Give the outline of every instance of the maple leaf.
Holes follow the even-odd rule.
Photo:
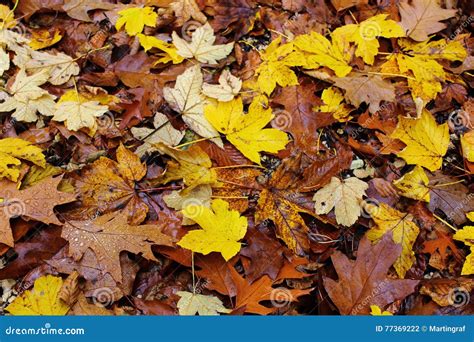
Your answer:
[[[90,248],[94,252],[98,259],[117,282],[122,282],[122,276],[119,256],[122,251],[128,251],[137,254],[142,253],[145,258],[151,260],[155,259],[151,249],[152,244],[168,246],[172,246],[172,238],[162,233],[163,226],[153,225],[146,225],[136,226],[127,224],[127,218],[129,215],[125,210],[118,213],[110,213],[99,217],[93,221],[89,220],[81,221],[68,221],[63,227],[62,237],[69,241],[69,248],[68,255],[77,261],[81,259],[86,251]]]
[[[19,121],[30,122],[35,122],[38,118],[36,113],[39,112],[44,115],[52,115],[55,103],[54,102],[55,97],[38,86],[41,85],[47,81],[49,77],[47,69],[35,74],[28,76],[24,70],[20,69],[15,78],[14,82],[8,87],[8,91],[12,96],[7,98],[6,101],[0,104],[0,111],[10,111],[16,109],[12,116],[12,117]]]
[[[103,2],[96,0],[69,0],[62,5],[63,10],[72,18],[82,21],[88,22],[92,21],[88,15],[88,11],[99,9],[109,10],[114,8],[114,4]]]
[[[317,214],[327,214],[335,207],[336,222],[345,226],[351,226],[356,222],[361,213],[360,203],[368,187],[367,183],[362,181],[355,177],[346,178],[342,183],[337,177],[332,177],[330,183],[316,192],[313,198],[315,202],[315,210]]]
[[[351,109],[346,105],[341,103],[344,99],[344,98],[338,89],[332,87],[325,89],[322,93],[321,98],[324,103],[323,105],[314,107],[314,111],[328,112],[332,113],[333,117],[340,122],[344,122],[349,120],[353,117],[349,116]]]
[[[31,58],[25,65],[26,70],[29,71],[44,70],[49,73],[48,82],[54,85],[60,85],[69,81],[71,77],[79,74],[80,68],[73,58],[63,53],[58,52],[54,55],[50,53],[35,51],[31,51]]]
[[[174,180],[183,179],[184,184],[188,186],[187,191],[191,191],[195,186],[208,184],[212,185],[217,183],[216,171],[212,167],[212,163],[209,157],[199,146],[195,145],[191,146],[188,150],[184,150],[174,149],[163,144],[159,143],[154,145],[160,152],[171,156],[174,160],[169,161],[167,165],[167,169],[162,181],[164,184]]]
[[[345,255],[338,251],[333,254],[331,258],[339,278],[338,281],[325,277],[323,279],[324,286],[331,299],[338,308],[341,314],[346,315],[362,315],[370,313],[370,305],[376,305],[380,307],[385,307],[389,304],[403,299],[408,295],[412,293],[419,282],[418,280],[397,280],[388,278],[386,274],[390,267],[401,253],[401,246],[393,242],[390,234],[386,234],[376,245],[372,245],[369,240],[365,237],[360,241],[356,261],[349,260]]]
[[[88,128],[95,132],[97,125],[96,118],[105,114],[108,110],[108,106],[100,105],[98,101],[89,101],[82,99],[76,91],[76,99],[64,95],[60,98],[56,105],[52,120],[61,122],[65,122],[66,127],[70,130],[77,131],[83,128]]]
[[[270,43],[260,55],[262,62],[258,67],[256,71],[257,79],[257,84],[260,90],[269,96],[273,91],[277,84],[283,87],[298,85],[298,80],[296,74],[289,67],[300,65],[302,61],[301,56],[294,53],[294,47],[293,43],[281,44],[281,36]]]
[[[438,125],[431,113],[427,110],[423,110],[420,118],[413,118],[399,117],[399,122],[396,128],[390,137],[398,139],[408,145],[397,155],[402,158],[409,164],[415,164],[425,167],[431,171],[437,170],[441,167],[443,158],[447,151],[450,139],[449,136],[449,129],[447,124]]]
[[[137,139],[143,141],[143,144],[136,149],[135,153],[140,156],[142,156],[147,152],[152,152],[158,150],[153,145],[161,142],[169,146],[175,146],[181,141],[185,134],[185,133],[174,128],[168,118],[164,114],[157,112],[154,117],[153,122],[154,129],[143,127],[132,127],[131,130],[132,135]]]
[[[177,53],[184,58],[194,58],[201,63],[216,64],[218,60],[225,58],[232,51],[234,44],[233,42],[222,45],[214,45],[216,38],[213,30],[209,23],[207,23],[193,31],[191,42],[188,42],[178,36],[176,32],[173,32],[172,37],[174,46],[177,48]]]
[[[382,101],[391,102],[395,100],[395,87],[390,82],[383,80],[379,75],[371,76],[352,76],[340,78],[337,78],[333,81],[335,86],[345,90],[345,96],[351,104],[357,107],[363,102],[369,105],[369,111],[372,113],[376,113],[380,108],[380,102]]]
[[[447,76],[442,66],[437,60],[460,61],[466,59],[467,53],[465,49],[459,41],[449,41],[443,40],[414,43],[406,39],[402,39],[398,41],[403,53],[398,53],[388,58],[388,61],[382,65],[381,71],[384,73],[401,74],[408,76],[408,84],[411,90],[414,99],[419,97],[426,102],[435,98],[438,93],[442,90],[441,82],[445,81]]]
[[[211,202],[211,209],[201,205],[196,205],[190,204],[183,209],[183,215],[191,219],[201,226],[204,230],[194,230],[187,233],[178,243],[179,246],[205,255],[211,252],[220,252],[226,261],[235,255],[240,251],[241,245],[238,241],[242,239],[246,233],[248,224],[246,217],[241,217],[237,211],[229,210],[229,204],[223,200],[217,199]]]
[[[404,278],[406,273],[411,267],[415,260],[414,252],[412,251],[413,245],[419,233],[420,229],[413,221],[412,215],[400,212],[384,203],[379,203],[381,204],[377,207],[372,206],[367,208],[376,225],[376,227],[371,228],[367,234],[368,239],[374,242],[379,242],[387,232],[390,232],[394,242],[402,246],[402,252],[395,262],[394,266],[400,278]]]
[[[346,44],[341,40],[339,36],[334,36],[332,42],[317,32],[312,32],[309,34],[297,36],[294,41],[294,46],[305,54],[302,56],[298,56],[298,60],[303,57],[304,62],[300,61],[298,65],[302,65],[305,69],[315,69],[321,67],[327,67],[334,71],[337,77],[343,77],[350,73],[353,68],[347,64],[352,59],[348,51]]]
[[[466,226],[461,230],[459,230],[454,234],[453,239],[464,242],[468,246],[470,247],[470,254],[466,256],[461,275],[469,275],[474,274],[474,226]]]
[[[312,289],[299,290],[301,289],[273,288],[272,286],[273,282],[266,274],[251,284],[244,278],[232,267],[230,267],[231,274],[235,284],[237,293],[235,307],[234,311],[243,310],[248,313],[253,313],[263,315],[268,315],[283,305],[288,305],[292,302],[298,301],[298,297],[311,293]],[[263,301],[271,301],[275,307],[268,308],[259,303]]]
[[[179,315],[194,316],[197,312],[201,316],[215,316],[220,314],[218,313],[228,313],[232,311],[224,307],[222,301],[218,298],[214,296],[208,295],[203,295],[189,292],[185,291],[178,291],[176,294],[181,297],[179,301],[178,300],[177,306],[179,310]]]
[[[181,26],[191,18],[201,23],[205,23],[207,20],[206,16],[201,12],[195,0],[175,0],[170,4],[170,8],[174,11],[176,18],[177,16],[176,22],[177,26]]]
[[[128,214],[128,221],[132,224],[136,225],[141,223],[145,218],[148,211],[148,206],[142,202],[136,189],[136,182],[140,181],[145,175],[147,169],[140,161],[139,157],[127,149],[121,144],[117,150],[117,162],[105,157],[100,158],[82,172],[80,177],[76,181],[76,186],[82,199],[82,203],[84,207],[98,211],[100,213],[105,213],[116,210],[120,208]]]
[[[332,34],[332,39],[337,39],[343,41],[351,42],[355,43],[356,47],[355,55],[362,58],[366,64],[372,65],[374,62],[374,57],[378,54],[378,50],[380,45],[377,39],[378,37],[393,38],[406,36],[403,30],[394,20],[387,19],[388,14],[379,14],[368,19],[358,24],[351,24],[342,26],[336,29]]]
[[[51,177],[26,189],[22,190],[17,189],[16,183],[5,181],[1,181],[0,196],[2,200],[0,204],[3,209],[0,213],[0,241],[9,246],[13,246],[14,242],[10,226],[10,219],[15,217],[22,216],[48,224],[62,225],[55,215],[54,210],[55,206],[75,201],[75,195],[56,190],[62,178],[62,177],[53,178]]]
[[[224,70],[221,74],[218,81],[220,83],[217,85],[204,83],[202,89],[203,94],[207,96],[218,100],[222,102],[230,101],[239,94],[242,85],[242,81],[238,78],[231,74],[228,70]]]
[[[164,87],[163,94],[165,99],[175,111],[181,114],[184,122],[188,124],[193,131],[205,138],[212,138],[211,141],[215,142],[218,146],[222,147],[223,145],[218,133],[206,119],[204,116],[204,107],[206,103],[201,94],[201,90],[203,82],[203,76],[199,65],[186,69],[186,71],[177,77],[175,88]]]
[[[155,27],[158,16],[156,12],[150,7],[146,6],[141,8],[139,7],[135,7],[124,9],[118,12],[119,17],[115,25],[116,29],[119,30],[125,25],[125,30],[129,36],[134,36],[142,32],[145,26]]]
[[[29,41],[29,46],[34,50],[39,50],[51,46],[55,44],[61,40],[63,36],[59,29],[55,29],[52,33],[46,29],[40,29],[32,31],[32,37],[30,43]]]
[[[59,299],[59,292],[63,283],[62,278],[49,275],[38,277],[35,281],[33,290],[27,290],[13,301],[6,309],[11,315],[22,315],[35,316],[39,315],[56,316],[63,316],[69,311],[69,307]]]
[[[14,27],[18,24],[14,17],[14,11],[12,10],[7,6],[2,4],[1,6],[0,4],[0,18],[2,19],[0,27],[0,30],[9,29]]]
[[[153,48],[156,48],[164,52],[159,54],[160,58],[157,60],[156,64],[160,63],[164,63],[172,62],[173,64],[177,64],[181,63],[184,59],[182,56],[178,55],[178,52],[174,45],[165,42],[153,36],[147,36],[140,33],[137,35],[139,39],[140,44],[145,50],[145,52]]]
[[[226,134],[226,138],[245,156],[254,162],[260,164],[260,151],[275,153],[283,149],[289,141],[286,133],[273,128],[263,129],[273,118],[271,108],[265,108],[268,104],[266,97],[255,97],[250,106],[247,114],[243,114],[243,104],[240,98],[227,102],[218,102],[216,106],[210,105],[205,107],[204,111],[206,119],[221,133]]]
[[[18,138],[6,138],[0,140],[0,179],[5,177],[15,182],[17,181],[20,174],[21,159],[29,161],[41,167],[46,167],[46,161],[41,149],[40,148],[25,140]]]
[[[192,204],[198,204],[210,208],[211,204],[212,189],[210,185],[206,184],[194,187],[190,190],[183,193],[182,191],[173,191],[169,194],[162,197],[167,206],[172,208],[176,210],[180,210],[184,209],[187,205]],[[182,225],[191,225],[196,223],[193,220],[187,217],[183,217]]]
[[[430,190],[428,187],[429,179],[421,166],[416,165],[414,169],[404,175],[399,179],[393,182],[403,196],[417,200],[422,200],[428,202],[430,201]]]
[[[460,139],[463,153],[463,156],[470,162],[474,162],[474,130],[471,130],[463,135]]]
[[[454,9],[449,9],[451,10],[441,8],[436,1],[430,0],[418,0],[411,3],[410,5],[408,1],[400,2],[399,6],[400,14],[402,19],[400,25],[405,29],[406,35],[417,41],[425,41],[429,39],[429,35],[445,29],[447,25],[439,21],[454,17],[457,11]]]

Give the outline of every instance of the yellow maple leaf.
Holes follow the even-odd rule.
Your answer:
[[[474,130],[472,130],[468,132],[461,136],[461,145],[464,157],[470,162],[474,162]]]
[[[412,221],[413,219],[412,215],[401,212],[389,206],[384,203],[380,203],[379,207],[372,205],[368,205],[367,209],[376,225],[367,232],[367,237],[373,242],[378,242],[387,232],[391,231],[393,235],[392,236],[394,242],[402,245],[402,253],[397,259],[394,264],[395,269],[400,278],[404,278],[406,273],[411,267],[415,260],[414,252],[412,250],[413,245],[420,231],[419,227]]]
[[[241,245],[239,241],[244,237],[247,231],[248,222],[246,217],[240,216],[239,212],[235,210],[229,210],[229,203],[220,199],[212,200],[211,208],[198,205],[188,205],[183,210],[183,215],[188,218],[194,221],[204,229],[200,230],[194,230],[187,233],[178,243],[179,246],[206,255],[212,252],[220,252],[226,261],[233,257],[240,251]]]
[[[450,140],[449,135],[449,129],[447,124],[438,125],[432,115],[428,110],[424,109],[420,118],[408,118],[400,116],[398,125],[390,137],[399,139],[407,145],[405,149],[398,153],[398,156],[404,159],[409,164],[413,164],[423,166],[431,171],[435,171],[441,167],[444,155],[446,154]]]
[[[206,118],[216,130],[226,135],[227,139],[245,156],[254,162],[260,164],[260,156],[259,152],[263,151],[273,153],[283,150],[289,141],[286,133],[273,128],[263,128],[270,122],[273,117],[271,108],[263,106],[268,106],[268,102],[265,96],[259,96],[254,98],[250,106],[247,114],[243,114],[243,104],[241,99],[239,98],[226,102],[219,102],[215,105],[209,105],[205,107],[204,112]]]
[[[176,32],[172,32],[173,43],[176,48],[179,55],[185,58],[193,58],[202,63],[216,64],[218,60],[225,58],[232,51],[234,44],[233,42],[226,44],[218,45],[214,45],[216,38],[213,30],[209,23],[208,23],[196,29],[193,33],[191,42],[188,42],[178,36]]]
[[[32,31],[32,37],[30,43],[29,41],[29,46],[34,50],[39,50],[53,45],[60,41],[63,37],[59,29],[55,29],[52,33],[46,29],[40,29],[38,30]]]
[[[188,150],[182,150],[169,147],[162,143],[154,144],[154,145],[157,150],[174,158],[168,162],[166,172],[161,182],[166,183],[175,180],[183,179],[184,184],[189,187],[185,189],[184,193],[188,192],[197,186],[205,184],[214,185],[218,185],[216,171],[212,167],[212,163],[209,157],[199,146],[195,145],[191,146]]]
[[[469,275],[474,274],[474,226],[465,226],[462,230],[458,230],[453,236],[454,239],[460,241],[464,242],[468,246],[470,246],[470,254],[466,258],[463,267],[462,271],[462,275]]]
[[[474,222],[474,211],[470,211],[472,212],[466,213],[466,217],[471,221]]]
[[[353,118],[349,115],[352,110],[346,104],[342,104],[344,97],[338,88],[331,87],[330,88],[324,89],[322,93],[321,98],[325,105],[315,107],[312,109],[316,111],[332,113],[334,118],[341,122],[345,122]]]
[[[277,37],[261,54],[262,63],[258,67],[256,71],[257,77],[257,84],[260,90],[269,96],[273,91],[277,84],[283,87],[297,85],[298,81],[296,74],[289,68],[293,66],[301,65],[303,60],[300,55],[295,55],[293,43],[281,44],[281,37]]]
[[[14,11],[12,10],[7,6],[2,4],[1,6],[0,4],[0,30],[12,28],[16,26],[17,22],[14,17]]]
[[[351,55],[349,51],[349,47],[347,43],[342,40],[340,36],[334,36],[331,41],[315,31],[309,34],[301,35],[295,38],[294,44],[298,51],[302,52],[302,56],[298,54],[296,57],[303,60],[298,63],[306,69],[315,69],[324,66],[333,70],[337,77],[343,77],[351,72],[352,67],[347,64],[351,59]]]
[[[184,58],[178,54],[178,51],[173,44],[167,43],[153,36],[147,36],[140,33],[138,36],[141,46],[145,49],[145,53],[146,52],[153,48],[163,51],[157,55],[161,58],[159,58],[155,64],[172,62],[174,64],[178,64],[182,62]]]
[[[41,167],[46,167],[46,161],[41,149],[28,141],[18,138],[6,138],[0,140],[0,179],[5,177],[13,181],[17,181],[20,174],[21,159],[29,161]]]
[[[389,316],[393,315],[392,313],[388,311],[384,311],[382,312],[381,308],[377,305],[372,305],[370,306],[371,310],[370,314],[373,316]]]
[[[429,180],[425,172],[421,166],[416,165],[414,169],[403,176],[399,179],[394,181],[393,184],[398,188],[400,192],[403,196],[417,200],[422,200],[428,202],[430,201],[430,188],[428,188]]]
[[[52,120],[61,122],[65,122],[65,126],[72,131],[77,131],[83,128],[88,128],[94,133],[97,126],[96,118],[102,116],[108,111],[108,107],[99,104],[99,101],[85,101],[75,90],[72,94],[68,93],[64,99],[60,99],[56,105]]]
[[[61,278],[50,275],[46,275],[36,279],[33,290],[26,291],[14,300],[6,309],[10,314],[19,316],[22,315],[34,316],[41,315],[48,315],[59,316],[66,315],[70,308],[59,298],[59,292],[62,286],[63,282]]]
[[[451,41],[447,42],[446,40],[430,41],[419,43],[414,43],[406,39],[400,39],[398,43],[401,49],[401,53],[395,54],[388,59],[387,62],[382,65],[381,70],[382,73],[402,74],[408,76],[408,85],[411,90],[414,100],[418,97],[427,102],[435,98],[438,93],[442,90],[441,82],[446,81],[446,73],[438,60],[461,61],[466,58],[467,54],[465,49],[459,41]]]
[[[156,27],[157,13],[150,7],[135,7],[118,11],[119,17],[115,25],[116,29],[119,30],[125,25],[125,30],[129,36],[134,36],[142,32],[145,26]]]

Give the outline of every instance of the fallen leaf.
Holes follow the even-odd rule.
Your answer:
[[[238,78],[231,74],[228,70],[224,70],[221,74],[218,81],[220,83],[217,85],[205,83],[203,84],[202,89],[203,94],[207,96],[218,100],[222,102],[230,101],[239,94],[242,85],[242,81]]]
[[[184,58],[194,58],[201,63],[216,64],[218,60],[225,58],[233,50],[234,42],[222,45],[213,45],[216,39],[212,27],[207,23],[196,29],[192,34],[192,39],[190,43],[179,37],[175,31],[172,35],[174,45],[177,49],[177,53]]]
[[[466,226],[461,230],[459,230],[454,234],[453,239],[464,242],[468,246],[470,247],[470,254],[466,256],[461,275],[470,275],[474,274],[474,226]]]
[[[414,1],[410,4],[407,0],[399,3],[400,14],[402,19],[400,25],[405,29],[406,35],[417,41],[425,41],[429,39],[428,35],[441,31],[448,26],[444,23],[439,22],[452,17],[458,12],[454,9],[442,9],[437,2],[432,0],[420,0]]]
[[[399,122],[395,130],[390,137],[399,139],[408,146],[397,155],[402,158],[409,164],[413,164],[425,167],[431,171],[435,171],[442,166],[443,156],[446,154],[450,140],[449,135],[449,129],[447,124],[438,125],[431,113],[427,110],[423,110],[420,118],[412,118],[400,117]]]
[[[44,70],[49,73],[48,82],[54,85],[61,85],[69,81],[72,76],[78,75],[80,70],[79,66],[73,58],[63,53],[59,53],[54,54],[37,51],[31,51],[31,58],[25,65],[26,71],[34,71],[36,72]]]
[[[428,177],[424,171],[423,168],[418,165],[417,164],[413,170],[405,174],[399,179],[393,182],[395,186],[403,196],[417,200],[423,201],[430,202],[430,190],[428,187],[429,181]]]
[[[165,64],[169,62],[176,64],[183,62],[184,58],[178,54],[177,50],[173,44],[167,43],[153,36],[147,36],[140,33],[137,35],[139,39],[140,43],[146,52],[151,49],[155,48],[164,51],[158,55],[161,57],[157,60],[156,64],[161,63]]]
[[[193,19],[201,23],[205,23],[207,20],[206,16],[202,13],[197,5],[195,0],[174,0],[170,5],[170,7],[173,11],[175,13],[177,26],[182,26],[186,22],[192,18]]]
[[[15,217],[22,216],[48,224],[63,225],[56,216],[54,209],[55,206],[75,201],[75,195],[59,191],[57,189],[62,177],[51,178],[51,177],[24,190],[18,190],[16,183],[10,182],[5,180],[1,181],[0,196],[1,200],[0,206],[4,208],[0,212],[0,230],[1,242],[9,246],[13,247],[14,243],[10,225],[10,219]]]
[[[414,291],[419,281],[417,280],[398,280],[388,278],[386,274],[391,266],[401,253],[401,246],[393,242],[390,234],[386,234],[374,247],[367,238],[363,238],[359,244],[357,259],[354,261],[348,259],[343,253],[337,251],[330,257],[333,263],[339,278],[338,281],[325,277],[323,279],[325,288],[331,299],[338,308],[341,314],[346,315],[367,315],[370,311],[370,305],[376,305],[380,307],[384,307],[396,301],[403,299]]]
[[[404,278],[406,273],[412,266],[415,260],[413,249],[413,246],[417,238],[420,231],[419,227],[413,222],[413,216],[410,214],[404,213],[392,208],[384,203],[380,203],[378,207],[372,206],[367,208],[367,209],[376,225],[369,230],[367,234],[368,239],[373,242],[377,242],[381,240],[383,236],[390,232],[394,242],[402,246],[402,251],[394,264],[394,266],[400,278]]]
[[[155,27],[158,16],[156,12],[154,12],[153,8],[145,6],[146,7],[137,7],[127,8],[122,10],[118,12],[119,17],[115,25],[116,29],[119,30],[123,27],[125,27],[125,30],[129,36],[135,36],[143,31],[145,26]]]
[[[218,131],[226,135],[226,138],[245,156],[252,161],[259,164],[261,163],[261,157],[259,152],[263,151],[272,153],[276,153],[284,148],[289,141],[286,133],[272,128],[263,128],[269,123],[273,116],[270,108],[264,108],[269,105],[266,98],[256,97],[251,104],[247,114],[243,114],[243,104],[240,98],[227,102],[218,102],[217,105],[209,105],[204,108],[205,117]]]
[[[63,37],[59,29],[56,29],[52,32],[46,29],[41,29],[32,31],[32,37],[29,46],[34,50],[39,50],[53,45],[60,41]]]
[[[172,238],[162,233],[163,226],[153,225],[146,225],[136,226],[127,224],[127,212],[120,212],[118,213],[111,213],[101,216],[94,220],[74,221],[68,221],[63,227],[62,237],[69,241],[69,250],[68,255],[77,261],[81,259],[86,251],[90,248],[96,254],[98,259],[117,282],[122,282],[122,276],[119,256],[122,251],[128,251],[137,254],[142,254],[144,258],[151,260],[155,259],[151,249],[152,244],[168,246],[172,246]]]
[[[188,218],[194,221],[204,229],[200,230],[194,230],[187,233],[178,243],[179,246],[205,255],[211,252],[220,252],[226,261],[235,255],[240,251],[241,245],[239,241],[245,236],[248,224],[246,217],[241,217],[237,211],[229,210],[229,204],[223,200],[218,199],[211,201],[211,208],[201,205],[187,205],[183,210],[183,215]]]
[[[206,119],[204,116],[204,107],[206,103],[205,99],[201,96],[201,90],[203,82],[203,76],[199,65],[188,68],[187,70],[176,78],[176,84],[174,88],[165,87],[163,90],[164,98],[174,110],[182,115],[184,122],[188,124],[190,128],[198,134],[205,138],[209,138],[219,146],[222,147],[223,145],[218,133]]]
[[[224,307],[222,301],[218,298],[214,296],[197,294],[185,291],[179,291],[176,293],[180,298],[179,302],[178,300],[177,306],[179,310],[179,314],[187,316],[193,316],[197,313],[201,316],[215,316],[220,314],[218,313],[228,313],[232,311]]]
[[[313,198],[315,202],[315,210],[317,214],[327,214],[335,207],[336,222],[345,226],[352,226],[357,220],[361,213],[361,208],[360,203],[369,185],[355,177],[351,177],[343,180],[342,183],[337,177],[332,177],[330,183],[316,192]]]
[[[114,8],[114,5],[110,3],[93,0],[69,0],[64,2],[62,6],[63,10],[72,18],[82,21],[88,22],[92,21],[88,15],[88,11],[100,9],[109,10]]]
[[[59,297],[59,292],[63,283],[62,278],[48,275],[36,279],[33,290],[24,292],[21,296],[17,297],[6,309],[10,314],[17,316],[27,315],[30,316],[44,315],[51,316],[64,316],[69,311],[69,307],[63,303]]]
[[[463,154],[463,156],[470,162],[474,162],[474,130],[472,130],[462,135],[460,141],[461,139],[461,143]]]
[[[27,141],[19,138],[6,138],[0,140],[0,179],[5,178],[15,182],[18,180],[20,174],[21,160],[25,160],[41,167],[46,167],[46,161],[41,149]]]
[[[352,76],[337,78],[334,81],[335,86],[345,90],[345,96],[352,105],[358,108],[363,101],[369,106],[369,112],[374,113],[380,109],[380,102],[382,101],[391,102],[395,100],[395,87],[389,82],[383,79],[379,75],[373,76]]]

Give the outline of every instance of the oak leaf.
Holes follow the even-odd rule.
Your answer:
[[[207,23],[193,31],[191,42],[188,42],[178,36],[176,32],[173,32],[172,36],[174,45],[177,49],[177,53],[184,58],[194,58],[201,63],[216,64],[218,60],[225,58],[232,51],[234,44],[233,42],[221,45],[214,45],[216,38],[213,30],[209,23]]]
[[[149,224],[140,226],[130,225],[127,222],[128,213],[122,211],[118,213],[111,213],[103,215],[94,220],[74,221],[68,221],[63,227],[62,237],[69,241],[69,246],[68,255],[77,261],[81,259],[86,251],[90,249],[94,252],[99,261],[117,282],[122,282],[122,275],[119,255],[123,251],[128,251],[137,254],[142,254],[146,259],[155,260],[151,247],[154,244],[168,246],[173,246],[172,238],[162,233],[163,226]]]
[[[188,124],[191,129],[203,137],[212,139],[218,146],[222,147],[222,142],[218,133],[206,119],[204,116],[204,107],[206,103],[205,99],[201,94],[201,90],[203,82],[203,77],[199,64],[189,68],[183,73],[176,78],[176,83],[174,88],[164,87],[163,94],[165,99],[175,111],[181,114],[184,122]]]
[[[338,177],[332,177],[330,183],[316,192],[313,198],[315,202],[315,210],[317,214],[327,214],[335,207],[336,222],[345,226],[351,226],[356,222],[361,213],[361,208],[360,203],[369,185],[355,177],[351,177],[346,179],[341,182]]]
[[[106,213],[120,209],[127,213],[130,224],[137,225],[144,221],[148,211],[148,206],[142,201],[136,188],[136,183],[144,177],[147,169],[140,161],[139,157],[127,149],[121,144],[117,150],[117,161],[104,157],[98,159],[82,172],[80,177],[76,181],[76,186],[82,200],[83,207],[101,213]]]
[[[183,215],[188,218],[194,221],[204,229],[200,230],[194,230],[187,233],[178,243],[179,246],[205,255],[214,252],[220,252],[226,261],[230,259],[240,251],[241,245],[239,241],[246,235],[248,222],[247,219],[234,210],[229,210],[229,204],[223,200],[217,199],[212,201],[210,209],[202,205],[189,204],[183,210]]]
[[[49,178],[26,189],[18,191],[16,183],[1,180],[0,195],[1,200],[0,207],[3,207],[0,213],[0,241],[9,246],[13,246],[14,242],[10,226],[10,219],[15,217],[22,216],[48,224],[62,225],[55,215],[54,210],[55,206],[75,201],[75,195],[59,191],[57,189],[62,177]]]
[[[41,167],[46,167],[46,161],[41,149],[40,148],[25,140],[18,138],[6,138],[0,140],[0,179],[7,178],[15,182],[18,180],[20,173],[21,160],[29,161]]]
[[[210,295],[203,295],[189,292],[185,291],[179,291],[176,293],[180,298],[179,302],[178,300],[177,306],[179,310],[179,315],[195,316],[197,312],[201,316],[215,316],[220,314],[218,313],[228,313],[232,311],[224,307],[222,301],[218,298],[214,296]]]
[[[402,246],[402,251],[394,264],[394,266],[400,278],[404,278],[406,273],[412,266],[415,260],[414,253],[412,249],[420,231],[419,227],[413,222],[413,216],[410,214],[404,213],[392,208],[384,203],[380,203],[378,207],[372,206],[371,208],[367,208],[376,225],[369,230],[366,237],[373,242],[377,242],[381,240],[383,236],[390,232],[394,242]]]
[[[428,36],[432,34],[441,31],[448,26],[440,21],[454,17],[457,11],[454,9],[442,9],[437,2],[432,0],[421,0],[413,1],[411,4],[406,0],[399,4],[400,15],[402,19],[400,25],[405,29],[406,35],[417,41],[424,41],[428,40]]]
[[[376,305],[380,307],[385,307],[389,304],[403,299],[408,295],[412,293],[419,282],[418,280],[402,280],[390,279],[386,275],[390,267],[401,253],[401,246],[393,242],[390,234],[386,234],[378,244],[374,245],[365,237],[360,241],[356,261],[349,260],[347,256],[337,250],[331,257],[333,263],[339,278],[338,281],[325,277],[323,280],[325,288],[331,299],[338,308],[341,314],[346,315],[367,315],[370,311],[370,305]]]
[[[247,114],[243,114],[243,104],[240,98],[227,102],[218,102],[216,106],[210,105],[206,106],[204,110],[206,119],[221,133],[226,134],[226,138],[250,160],[259,164],[261,163],[260,154],[261,151],[275,153],[283,149],[289,141],[286,133],[276,129],[270,128],[264,128],[271,120],[273,116],[271,109],[263,107],[268,105],[267,99],[263,97],[255,97],[250,106]]]
[[[390,137],[399,139],[407,145],[397,156],[403,158],[409,164],[419,165],[425,167],[431,171],[435,171],[442,166],[443,156],[446,154],[450,140],[449,133],[449,129],[447,123],[439,125],[429,111],[425,109],[422,113],[420,118],[412,118],[400,117],[398,125]]]
[[[59,293],[63,282],[61,278],[50,275],[46,275],[39,278],[35,281],[33,290],[28,290],[14,300],[6,309],[10,314],[14,315],[37,316],[35,315],[58,316],[64,316],[69,311],[69,307],[59,298]]]

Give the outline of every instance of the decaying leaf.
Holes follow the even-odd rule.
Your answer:
[[[176,294],[181,297],[177,304],[179,311],[179,315],[195,316],[197,312],[201,316],[212,316],[219,315],[219,313],[228,313],[232,310],[227,309],[223,306],[222,301],[218,298],[213,296],[197,294],[185,291],[180,291]]]
[[[0,179],[7,178],[15,182],[18,180],[20,173],[21,160],[29,161],[41,167],[46,167],[46,161],[41,149],[38,147],[33,145],[29,142],[18,138],[6,138],[0,140]]]

